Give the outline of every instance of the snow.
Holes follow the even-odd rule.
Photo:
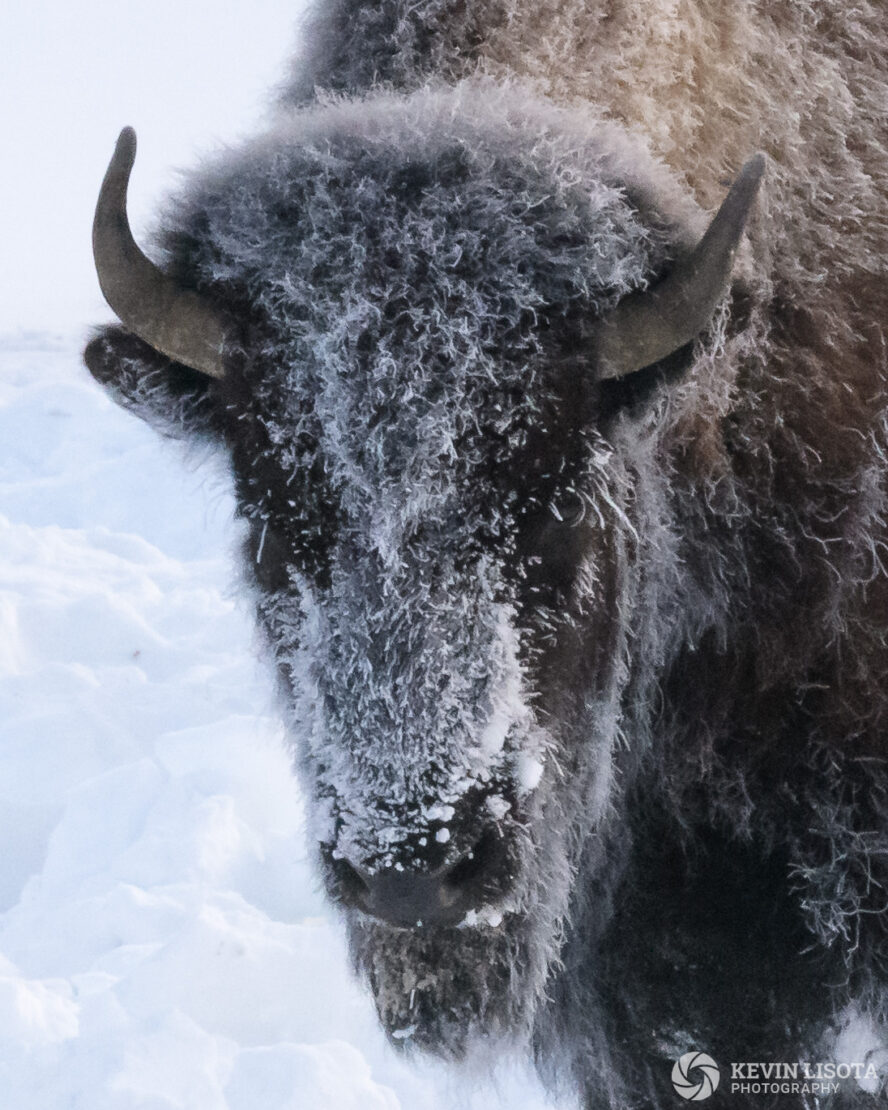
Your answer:
[[[269,673],[255,659],[251,612],[237,592],[233,556],[239,538],[227,476],[219,459],[190,456],[111,404],[79,365],[80,337],[17,332],[0,339],[0,806],[0,1083],[4,1106],[33,1110],[439,1110],[444,1108],[538,1110],[549,1104],[523,1066],[506,1062],[497,1086],[475,1075],[460,1079],[442,1065],[399,1057],[380,1034],[370,1001],[350,974],[339,922],[320,896],[309,864],[302,804],[284,749]]]
[[[523,753],[518,762],[517,780],[522,792],[528,793],[535,789],[541,780],[544,768],[540,760]]]

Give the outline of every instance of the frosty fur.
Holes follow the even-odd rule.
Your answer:
[[[785,3],[336,3],[318,5],[270,131],[202,168],[164,215],[156,247],[167,269],[216,298],[241,328],[225,382],[206,381],[114,328],[87,349],[88,365],[120,401],[173,434],[212,436],[230,449],[241,511],[252,527],[244,559],[282,691],[329,893],[338,898],[338,856],[423,867],[474,842],[481,822],[495,821],[513,884],[505,903],[460,929],[397,930],[345,909],[354,958],[395,1041],[460,1058],[511,1040],[532,1043],[543,1076],[590,1107],[672,1106],[671,1062],[693,1048],[725,1061],[831,1059],[838,1039],[864,1029],[888,1059],[888,797],[886,793],[886,497],[884,48],[888,19],[875,4]],[[697,237],[743,159],[759,148],[771,156],[766,189],[734,290],[701,342],[624,382],[597,382],[593,324],[625,293],[657,280]],[[828,1105],[874,1106],[873,1095],[851,1086]],[[718,1094],[708,1104],[764,1107],[767,1099]]]

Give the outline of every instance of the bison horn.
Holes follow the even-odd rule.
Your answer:
[[[223,378],[225,372],[222,354],[227,332],[223,318],[216,308],[195,292],[181,287],[149,259],[136,244],[131,232],[126,209],[127,188],[136,153],[136,136],[133,128],[127,127],[121,131],[99,194],[93,226],[93,252],[100,285],[104,297],[127,329],[169,358],[215,378]]]
[[[601,378],[620,378],[658,361],[690,342],[705,329],[728,286],[735,253],[743,232],[765,168],[765,158],[759,153],[746,163],[697,247],[655,288],[628,294],[604,321],[598,334],[598,347]]]

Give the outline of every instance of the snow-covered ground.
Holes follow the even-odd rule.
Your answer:
[[[378,1030],[370,1002],[350,976],[338,923],[319,895],[307,861],[300,799],[286,757],[268,672],[256,661],[250,614],[235,585],[234,556],[238,538],[229,483],[219,459],[189,457],[110,403],[79,364],[81,337],[18,333],[0,338],[0,1065],[1,1110],[289,1110],[539,1110],[547,1104],[534,1080],[516,1064],[508,1064],[496,1088],[480,1077],[457,1081],[440,1065],[404,1061],[390,1050]]]

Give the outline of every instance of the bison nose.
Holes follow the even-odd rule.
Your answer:
[[[364,885],[364,892],[358,892],[358,905],[366,912],[388,923],[404,927],[415,927],[426,925],[457,924],[468,909],[465,892],[449,881],[447,874],[425,874],[420,872],[388,868],[373,874],[357,872]]]
[[[471,908],[477,909],[503,895],[508,877],[506,854],[501,839],[492,833],[486,835],[463,857],[432,871],[413,870],[403,865],[370,871],[349,861],[341,860],[351,874],[344,886],[348,891],[347,901],[374,917],[393,925],[412,928],[426,926],[457,925]]]

